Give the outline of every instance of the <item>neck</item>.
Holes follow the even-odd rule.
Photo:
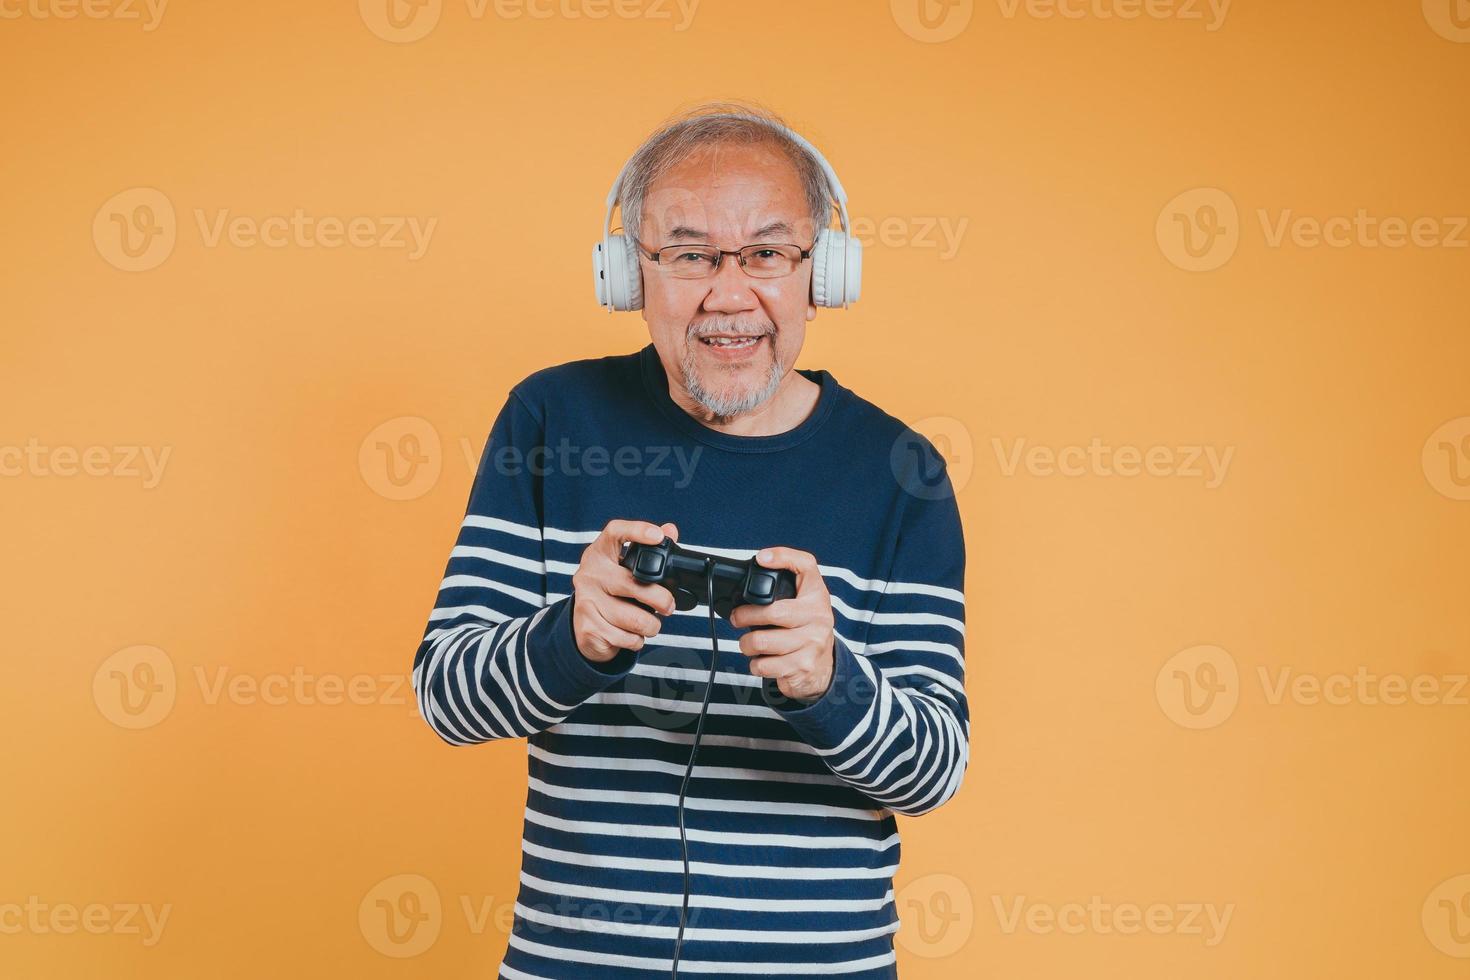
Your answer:
[[[751,411],[733,417],[717,416],[691,397],[681,385],[669,380],[670,397],[681,409],[710,429],[727,434],[741,436],[764,436],[781,434],[798,426],[810,416],[816,405],[820,394],[820,386],[793,370],[787,372],[775,394]]]

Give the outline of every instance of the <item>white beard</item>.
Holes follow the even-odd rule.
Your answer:
[[[695,345],[702,342],[692,337],[686,348],[682,365],[684,385],[689,395],[714,416],[717,421],[727,421],[757,408],[773,396],[780,387],[784,374],[775,356],[773,335],[767,335],[767,343],[771,345],[771,364],[767,380],[763,387],[726,394],[712,390],[705,385],[698,373]]]

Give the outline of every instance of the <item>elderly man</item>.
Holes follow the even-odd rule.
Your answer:
[[[960,521],[942,459],[924,438],[821,371],[794,368],[817,306],[843,306],[856,296],[856,244],[828,227],[840,184],[813,148],[759,108],[717,103],[678,117],[643,143],[619,179],[625,235],[607,236],[597,251],[599,294],[611,307],[642,310],[652,342],[636,353],[570,362],[534,373],[515,385],[495,421],[412,673],[420,710],[434,731],[453,746],[527,737],[529,774],[515,920],[498,977],[508,980],[666,977],[895,977],[893,878],[901,852],[894,813],[922,815],[954,796],[968,761],[969,716],[963,682],[964,550]],[[669,586],[638,580],[620,559],[628,542],[655,545],[667,540],[681,547],[795,573],[795,596],[714,617],[706,607],[678,608]],[[902,357],[874,352],[898,370]],[[780,694],[762,697],[766,678]]]

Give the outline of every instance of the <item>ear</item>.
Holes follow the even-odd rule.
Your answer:
[[[806,319],[809,322],[813,321],[817,315],[817,307],[813,304],[809,303],[807,308]]]

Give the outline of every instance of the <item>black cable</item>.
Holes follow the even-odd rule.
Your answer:
[[[698,752],[703,727],[715,680],[718,649],[715,612],[713,602],[714,560],[706,558],[706,580],[712,654],[709,675],[694,734],[689,759],[681,785],[677,806],[677,819],[681,848],[683,872],[683,895],[672,963],[671,980],[677,980],[679,962],[690,896],[690,876],[687,841],[684,820],[685,801],[687,789]]]

